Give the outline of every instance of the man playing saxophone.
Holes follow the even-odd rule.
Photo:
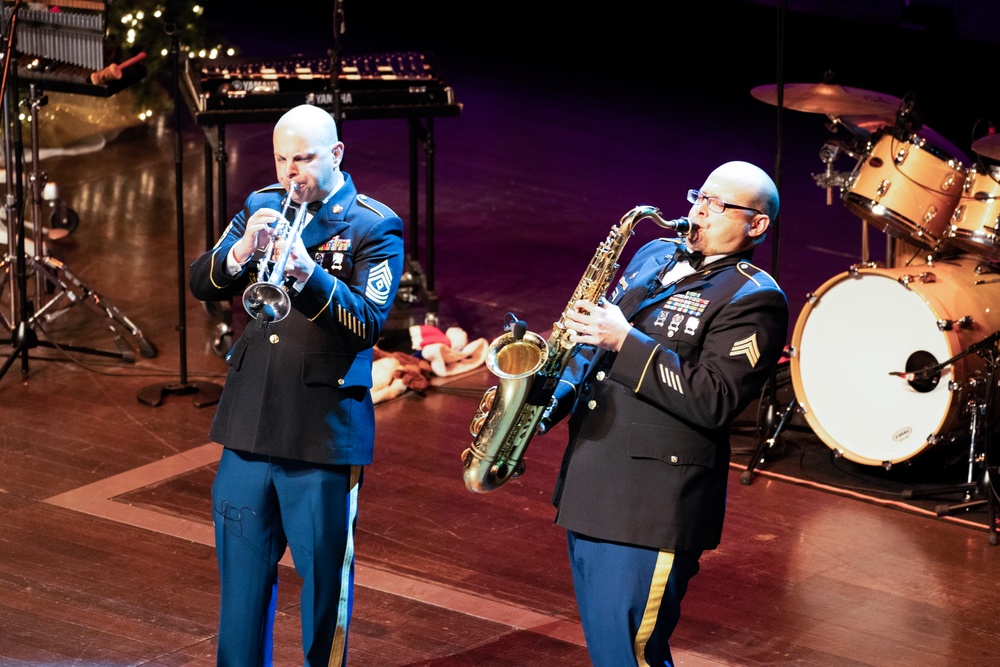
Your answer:
[[[701,553],[718,546],[723,527],[730,459],[730,424],[758,395],[782,354],[788,327],[787,299],[774,280],[748,261],[778,211],[778,190],[764,170],[745,162],[727,162],[714,170],[699,190],[689,190],[691,230],[686,240],[657,239],[636,251],[609,299],[578,300],[564,318],[580,348],[562,375],[542,426],[549,426],[569,414],[570,437],[553,494],[557,524],[566,529],[576,597],[589,652],[595,667],[673,664],[669,643],[689,581],[698,571]],[[683,250],[695,253],[695,258],[682,259]]]
[[[303,583],[300,602],[304,664],[311,667],[341,665],[346,661],[348,625],[353,603],[354,533],[363,468],[373,459],[375,418],[371,395],[373,352],[392,305],[403,268],[402,221],[390,208],[358,192],[350,176],[340,170],[344,147],[331,114],[317,107],[302,104],[283,115],[273,129],[273,152],[277,183],[252,193],[213,248],[190,265],[190,289],[201,300],[221,300],[243,295],[248,285],[258,284],[271,256],[281,258],[271,270],[280,272],[268,293],[287,291],[287,310],[272,298],[271,309],[251,298],[244,302],[253,319],[227,355],[228,375],[209,436],[224,446],[212,490],[213,515],[221,591],[217,665],[239,667],[270,665],[279,562],[288,546]],[[272,238],[282,213],[295,217],[299,231],[284,238]]]

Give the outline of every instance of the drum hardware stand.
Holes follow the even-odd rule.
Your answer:
[[[137,399],[141,402],[154,407],[161,405],[165,396],[173,394],[180,395],[197,394],[194,400],[195,407],[204,407],[217,404],[221,396],[222,387],[214,383],[187,380],[186,312],[186,268],[184,242],[183,197],[183,157],[180,89],[179,85],[181,70],[178,31],[176,24],[167,22],[163,30],[171,37],[170,53],[173,64],[173,80],[175,159],[175,197],[177,240],[177,272],[179,323],[180,378],[178,382],[149,385],[139,391]]]
[[[750,460],[746,469],[740,476],[740,484],[749,485],[752,481],[754,471],[759,464],[763,464],[767,459],[766,453],[775,447],[778,437],[785,426],[787,421],[798,406],[797,399],[793,398],[781,413],[774,431],[771,437],[760,440]],[[767,423],[773,423],[775,407],[773,403],[767,407],[768,412]]]
[[[799,408],[798,400],[793,394],[789,402],[783,409],[779,409],[778,388],[778,371],[784,366],[779,363],[769,378],[761,394],[761,401],[768,396],[768,404],[758,409],[758,429],[759,439],[748,463],[746,470],[740,475],[740,483],[747,486],[751,483],[755,469],[769,459],[768,452],[774,450],[778,443],[778,438],[788,424],[790,419]],[[789,346],[783,352],[783,356],[791,357],[794,353],[794,349]],[[764,411],[763,418],[760,417],[762,408]],[[766,433],[771,433],[770,437],[765,437]]]
[[[997,366],[1000,362],[997,346],[1000,335],[997,331],[981,341],[970,346],[954,357],[936,365],[911,373],[890,373],[909,380],[925,378],[971,353],[976,353],[986,361],[988,371],[981,400],[970,399],[966,407],[971,415],[967,481],[956,485],[916,491],[908,489],[902,493],[902,498],[909,499],[957,493],[963,493],[963,502],[950,505],[937,505],[934,512],[941,517],[985,506],[987,510],[987,527],[989,544],[996,546],[1000,541],[997,529],[998,510],[1000,510],[1000,497],[993,486],[998,472],[994,464],[991,477],[991,456],[994,456],[991,413],[993,406]],[[974,386],[980,384],[980,380],[973,379]],[[980,470],[977,477],[976,471],[977,466]]]
[[[997,265],[991,262],[982,263],[982,262],[976,265],[975,271],[976,275],[995,274],[998,272]],[[992,284],[993,283],[1000,282],[1000,278],[994,278],[990,280],[982,279],[977,279],[974,283],[974,285]]]
[[[20,121],[16,112],[18,86],[16,68],[9,65],[16,60],[15,42],[18,4],[8,23],[10,34],[4,36],[4,86],[2,98],[5,131],[4,150],[7,186],[8,191],[5,211],[8,224],[8,254],[0,262],[0,270],[13,273],[10,321],[0,315],[11,334],[9,341],[14,350],[0,369],[0,378],[5,375],[17,358],[21,358],[22,376],[29,373],[29,350],[40,346],[115,358],[130,362],[134,362],[134,350],[122,337],[121,330],[134,337],[140,353],[148,358],[156,355],[156,349],[129,320],[68,270],[63,263],[47,255],[41,221],[45,172],[39,172],[38,109],[48,102],[31,83],[29,104],[32,126],[32,170],[31,175],[34,242],[30,258],[26,251],[23,197],[23,150]],[[111,320],[110,328],[119,351],[114,352],[71,345],[61,345],[39,340],[35,330],[41,319],[51,321],[79,302]],[[35,297],[40,300],[43,293],[54,295],[39,309],[28,297],[29,265],[33,271],[36,282]],[[62,297],[71,304],[51,313]],[[0,291],[9,282],[5,276],[0,281]],[[9,253],[12,247],[15,253],[12,258]]]

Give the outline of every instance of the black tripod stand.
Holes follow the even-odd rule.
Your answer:
[[[970,437],[966,483],[917,491],[909,490],[903,492],[902,497],[908,499],[925,497],[930,498],[959,493],[963,496],[962,502],[950,505],[939,505],[934,508],[937,516],[942,517],[985,506],[987,510],[988,540],[991,545],[997,545],[1000,541],[997,530],[997,520],[1000,497],[994,487],[994,477],[997,473],[993,437],[994,388],[1000,356],[997,347],[1000,336],[1000,330],[981,341],[970,346],[954,357],[938,364],[912,372],[893,373],[913,383],[932,379],[936,383],[936,374],[959,359],[974,353],[984,359],[988,370],[985,380],[977,378],[970,381],[977,390],[976,397],[969,401],[967,407],[970,414]]]
[[[32,133],[32,171],[29,178],[32,192],[33,236],[32,253],[28,254],[24,219],[23,152],[20,120],[17,113],[18,99],[16,32],[19,3],[11,13],[4,37],[3,79],[0,85],[5,130],[4,153],[7,187],[6,218],[8,229],[8,253],[0,262],[0,294],[9,287],[9,311],[5,308],[0,317],[10,334],[9,341],[14,350],[0,369],[1,378],[20,357],[23,375],[29,373],[29,350],[41,346],[116,358],[130,362],[134,361],[136,348],[143,357],[155,357],[156,349],[133,323],[103,297],[91,289],[62,263],[47,254],[41,222],[46,173],[39,171],[38,110],[48,102],[32,83],[27,104],[30,110]],[[90,314],[106,320],[118,351],[108,351],[73,345],[57,345],[48,341],[39,340],[36,329],[62,315],[75,305],[84,305]],[[33,278],[35,299],[29,298],[28,291]],[[126,336],[133,338],[133,344],[126,341]]]
[[[766,461],[768,453],[776,447],[780,435],[798,406],[797,399],[793,397],[785,407],[778,413],[776,388],[777,376],[775,371],[768,382],[770,383],[764,392],[769,398],[768,402],[763,406],[764,414],[763,423],[760,427],[761,431],[757,445],[752,454],[746,470],[741,473],[740,480],[741,485],[749,485],[752,481],[755,468]],[[763,437],[763,432],[772,432],[770,437]],[[770,431],[771,426],[776,423],[774,430]]]

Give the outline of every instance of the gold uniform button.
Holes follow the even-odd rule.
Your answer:
[[[596,409],[597,405],[597,404],[596,400],[591,399],[588,403],[588,409],[592,410]]]
[[[269,342],[273,344],[277,344],[280,340],[278,335],[272,333],[269,337]]]
[[[674,463],[678,463],[679,458],[675,455],[672,455],[670,458],[671,462]]]
[[[603,381],[606,377],[606,373],[603,371],[599,371],[596,375],[596,379],[599,381]]]
[[[338,379],[337,383],[341,386],[344,385],[344,381],[345,382],[343,378],[339,379]]]

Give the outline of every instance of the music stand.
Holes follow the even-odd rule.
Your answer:
[[[11,332],[10,342],[14,350],[0,369],[0,377],[4,376],[16,360],[20,357],[23,376],[29,372],[29,350],[41,346],[116,358],[130,362],[134,361],[134,349],[123,339],[123,333],[134,337],[140,354],[148,358],[156,355],[155,347],[127,317],[68,270],[65,264],[47,255],[42,227],[42,205],[46,174],[39,170],[38,109],[48,101],[31,83],[29,104],[32,123],[32,169],[30,180],[32,188],[33,238],[32,255],[28,256],[25,237],[23,166],[23,148],[20,122],[17,112],[18,86],[17,63],[19,54],[16,47],[18,13],[24,3],[19,1],[13,7],[3,32],[4,48],[3,78],[0,84],[0,99],[3,105],[4,131],[4,152],[7,188],[6,216],[8,239],[8,253],[0,262],[0,271],[14,271],[11,299],[11,318],[3,322]],[[118,351],[114,352],[73,345],[60,345],[39,339],[35,330],[43,321],[51,321],[76,304],[86,304],[92,314],[108,317]],[[36,280],[35,301],[28,298],[29,266]],[[45,292],[51,295],[45,303],[41,303]],[[9,281],[4,280],[0,288]]]

